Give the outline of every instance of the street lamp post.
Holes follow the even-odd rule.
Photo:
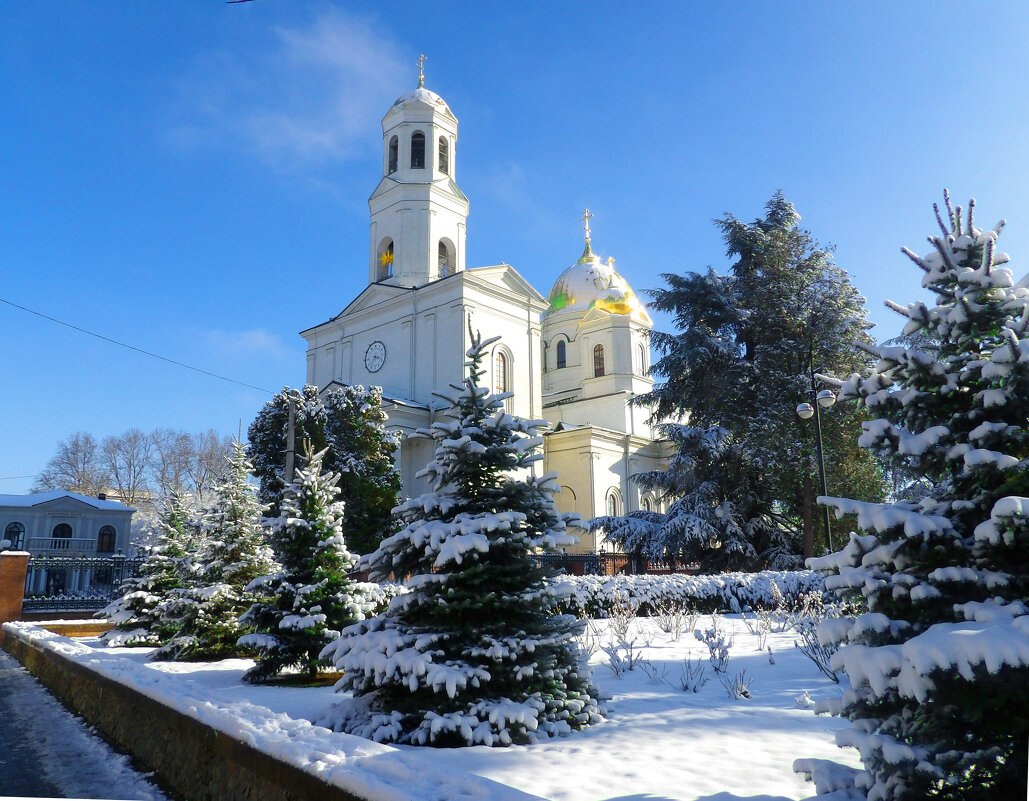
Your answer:
[[[815,403],[804,402],[797,406],[796,413],[802,419],[806,420],[814,416],[815,420],[818,461],[821,495],[827,497],[826,477],[820,415],[820,408],[829,408],[834,404],[836,399],[834,393],[829,390],[817,390],[813,366],[811,372],[811,395]],[[829,508],[823,505],[826,532],[829,551],[833,551]]]

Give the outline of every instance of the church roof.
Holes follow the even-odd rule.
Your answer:
[[[588,239],[585,250],[580,259],[561,273],[547,296],[548,309],[542,315],[542,319],[574,312],[584,319],[593,313],[601,312],[612,315],[626,316],[649,327],[654,325],[644,306],[627,282],[614,268],[614,259],[603,262],[592,252]]]

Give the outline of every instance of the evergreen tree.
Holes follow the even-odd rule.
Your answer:
[[[590,531],[604,531],[607,537],[628,552],[641,554],[651,560],[699,564],[703,572],[743,571],[759,569],[796,569],[801,562],[793,552],[790,525],[775,510],[774,501],[760,474],[748,461],[747,453],[725,428],[704,429],[675,424],[661,426],[662,435],[677,445],[677,452],[666,470],[639,474],[633,479],[644,488],[658,491],[676,499],[665,513],[640,511],[621,517],[599,517],[588,522]]]
[[[575,639],[582,622],[557,613],[558,592],[548,581],[551,575],[531,558],[532,550],[574,543],[553,503],[554,475],[514,477],[540,460],[539,421],[522,420],[504,412],[503,401],[510,393],[491,394],[478,383],[484,373],[480,365],[490,344],[473,335],[466,378],[448,413],[451,419],[422,432],[436,440],[435,456],[423,472],[435,490],[402,504],[399,511],[407,527],[383,541],[376,553],[362,559],[373,569],[372,579],[390,574],[408,577],[409,593],[393,600],[387,614],[354,624],[325,652],[344,673],[337,688],[353,691],[353,698],[332,707],[324,723],[378,741],[440,746],[517,744],[583,727],[600,718],[585,658]]]
[[[689,424],[703,428],[724,427],[763,485],[754,493],[767,494],[796,521],[813,519],[816,467],[816,441],[812,423],[803,422],[794,415],[798,403],[809,400],[813,370],[843,375],[859,369],[867,362],[850,343],[870,343],[863,299],[827,251],[816,244],[809,233],[799,227],[799,215],[780,192],[767,203],[765,217],[748,224],[729,215],[717,221],[733,264],[728,274],[663,274],[669,287],[652,291],[652,307],[673,315],[678,333],[653,332],[652,341],[662,355],[651,370],[665,380],[635,402],[652,408],[655,420],[689,417]],[[839,485],[841,465],[847,464],[848,480],[867,486],[868,500],[882,500],[885,489],[882,472],[873,458],[850,448],[860,418],[857,411],[836,409],[823,417],[823,434],[830,487]]]
[[[288,668],[298,667],[311,678],[317,673],[322,649],[339,637],[342,629],[363,617],[358,585],[346,575],[356,559],[347,551],[342,532],[344,504],[334,500],[338,496],[337,475],[322,470],[324,450],[313,455],[307,442],[305,467],[300,468],[293,483],[285,489],[280,506],[282,516],[266,521],[271,546],[282,569],[278,573],[257,578],[246,588],[263,598],[244,614],[239,622],[256,627],[256,633],[244,635],[239,641],[240,646],[258,651],[257,665],[244,675],[244,680],[260,683]]]
[[[256,577],[275,572],[277,566],[268,547],[264,542],[260,521],[263,508],[256,496],[256,488],[247,481],[252,468],[243,445],[236,441],[232,447],[227,478],[215,485],[211,504],[205,509],[201,519],[201,528],[205,541],[197,562],[195,585],[175,591],[171,600],[164,605],[167,616],[178,629],[174,637],[155,653],[155,658],[182,660],[220,659],[240,655],[243,651],[236,645],[239,638],[250,630],[238,620],[258,599],[245,589]]]
[[[248,435],[255,476],[260,480],[260,498],[273,518],[279,515],[278,502],[284,482],[289,402],[293,400],[295,411],[295,446],[310,440],[314,453],[327,449],[323,460],[324,468],[338,475],[339,498],[346,506],[343,534],[348,546],[360,554],[373,552],[383,537],[395,530],[392,513],[402,483],[393,461],[398,444],[397,433],[386,429],[387,416],[381,409],[382,395],[379,387],[335,386],[320,394],[317,387],[308,385],[299,390],[286,387],[263,408],[249,428]]]
[[[162,614],[162,603],[170,599],[175,591],[181,589],[191,570],[190,555],[195,553],[200,538],[188,495],[173,491],[165,500],[157,518],[157,538],[154,545],[144,546],[146,555],[138,574],[121,586],[122,596],[100,613],[116,627],[100,636],[108,646],[131,645],[162,645],[176,633],[177,626]]]
[[[986,232],[975,227],[971,203],[966,216],[946,198],[946,220],[936,211],[943,235],[930,238],[934,251],[922,259],[904,250],[924,272],[923,285],[935,295],[935,304],[888,305],[908,318],[905,334],[925,333],[923,348],[907,345],[868,348],[879,362],[864,378],[854,375],[842,385],[841,397],[858,398],[866,409],[881,417],[863,425],[862,446],[887,450],[908,472],[928,478],[923,498],[874,505],[844,498],[822,499],[842,514],[855,515],[862,531],[840,553],[810,561],[812,567],[833,572],[825,579],[828,589],[864,595],[869,612],[853,621],[835,621],[819,630],[823,641],[844,643],[833,663],[849,674],[852,690],[819,708],[850,719],[854,727],[837,734],[838,743],[858,747],[865,769],[854,777],[870,801],[913,799],[1012,799],[1025,797],[1029,740],[1029,388],[1029,276],[1014,284],[1007,257],[993,249],[1002,224]],[[839,780],[819,781],[826,767],[803,759],[796,767],[813,773],[822,791]]]

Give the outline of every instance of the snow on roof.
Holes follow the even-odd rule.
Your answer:
[[[71,499],[91,506],[99,510],[110,511],[133,511],[137,510],[114,500],[104,500],[64,490],[54,490],[50,492],[21,495],[0,495],[0,507],[29,508],[63,498]]]

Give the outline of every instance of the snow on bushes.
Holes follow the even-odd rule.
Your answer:
[[[740,612],[748,609],[775,608],[783,597],[790,606],[800,602],[800,596],[812,592],[822,592],[824,577],[812,571],[764,571],[756,573],[734,573],[691,575],[676,574],[662,575],[564,576],[555,580],[563,597],[563,609],[580,617],[607,617],[614,606],[624,600],[637,606],[641,615],[656,614],[664,604],[673,603],[701,612]]]

